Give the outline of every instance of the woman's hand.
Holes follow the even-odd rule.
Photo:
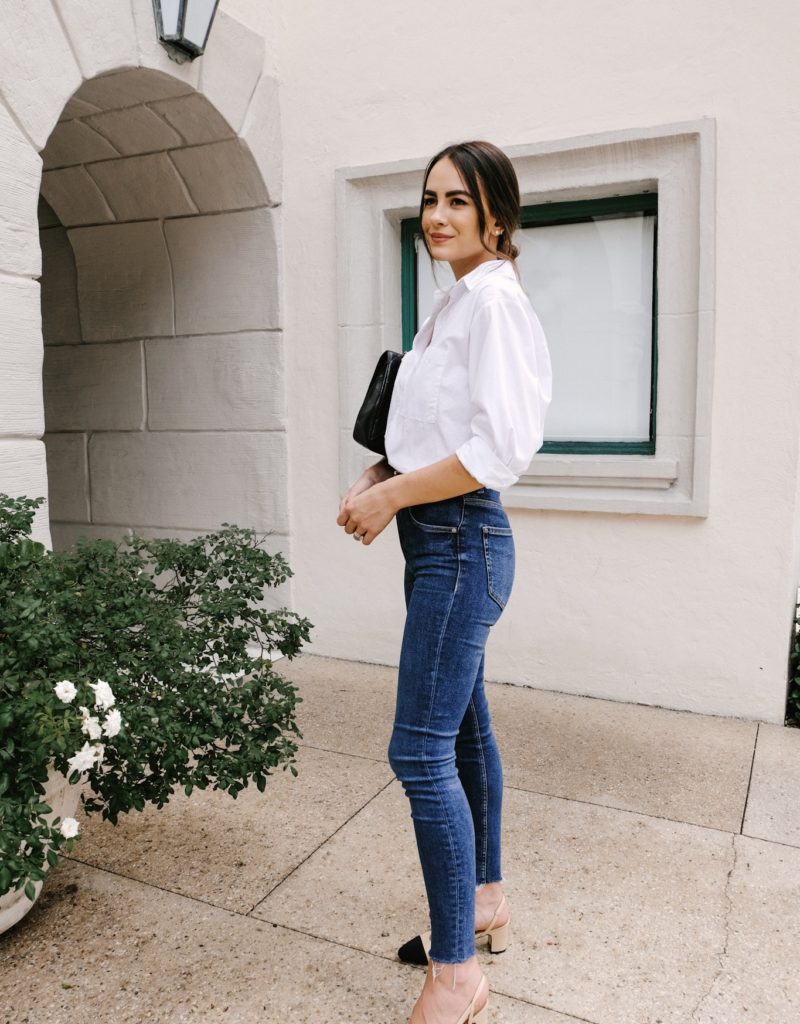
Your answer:
[[[353,483],[340,502],[339,511],[343,510],[345,503],[376,484],[391,477],[394,472],[384,459],[364,471],[358,479]]]
[[[452,454],[437,462],[405,474],[395,475],[385,459],[366,470],[342,499],[337,523],[345,528],[346,532],[368,544],[386,527],[398,510],[407,507],[441,500],[471,492],[485,486],[465,469],[456,454]]]
[[[376,486],[394,476],[394,470],[383,460],[368,468],[349,489],[341,501],[337,523],[350,535],[356,534],[366,546],[386,527],[397,511],[384,489]]]

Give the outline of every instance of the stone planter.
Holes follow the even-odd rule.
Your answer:
[[[61,818],[74,817],[80,801],[81,783],[70,785],[66,778],[59,772],[51,771],[45,786],[45,792],[41,800],[52,808],[52,812],[44,817],[49,821],[57,817]],[[0,934],[12,927],[27,914],[40,894],[43,885],[43,881],[35,881],[35,901],[29,900],[22,889],[17,891],[12,890],[0,897]]]

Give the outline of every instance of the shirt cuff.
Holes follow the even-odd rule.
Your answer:
[[[516,483],[519,477],[511,472],[507,466],[500,460],[483,438],[475,435],[456,450],[455,454],[466,470],[485,487],[497,490],[505,489]]]

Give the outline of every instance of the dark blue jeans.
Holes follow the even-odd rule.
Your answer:
[[[510,595],[514,576],[514,541],[498,492],[484,488],[463,496],[403,509],[396,516],[402,550],[406,561],[405,590],[407,613],[400,660],[395,722],[389,749],[389,760],[409,799],[431,916],[431,959],[444,963],[461,963],[474,953],[474,917],[475,885],[501,881],[500,842],[502,771],[484,690],[484,651],[491,626],[497,621]]]

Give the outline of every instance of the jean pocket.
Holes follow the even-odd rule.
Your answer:
[[[488,593],[500,608],[504,609],[510,596],[513,584],[515,571],[515,550],[512,530],[508,527],[482,526],[484,555],[486,566]]]
[[[408,507],[406,510],[411,521],[422,530],[431,533],[445,533],[452,534],[457,532],[463,518],[463,503],[450,500],[428,503]]]

